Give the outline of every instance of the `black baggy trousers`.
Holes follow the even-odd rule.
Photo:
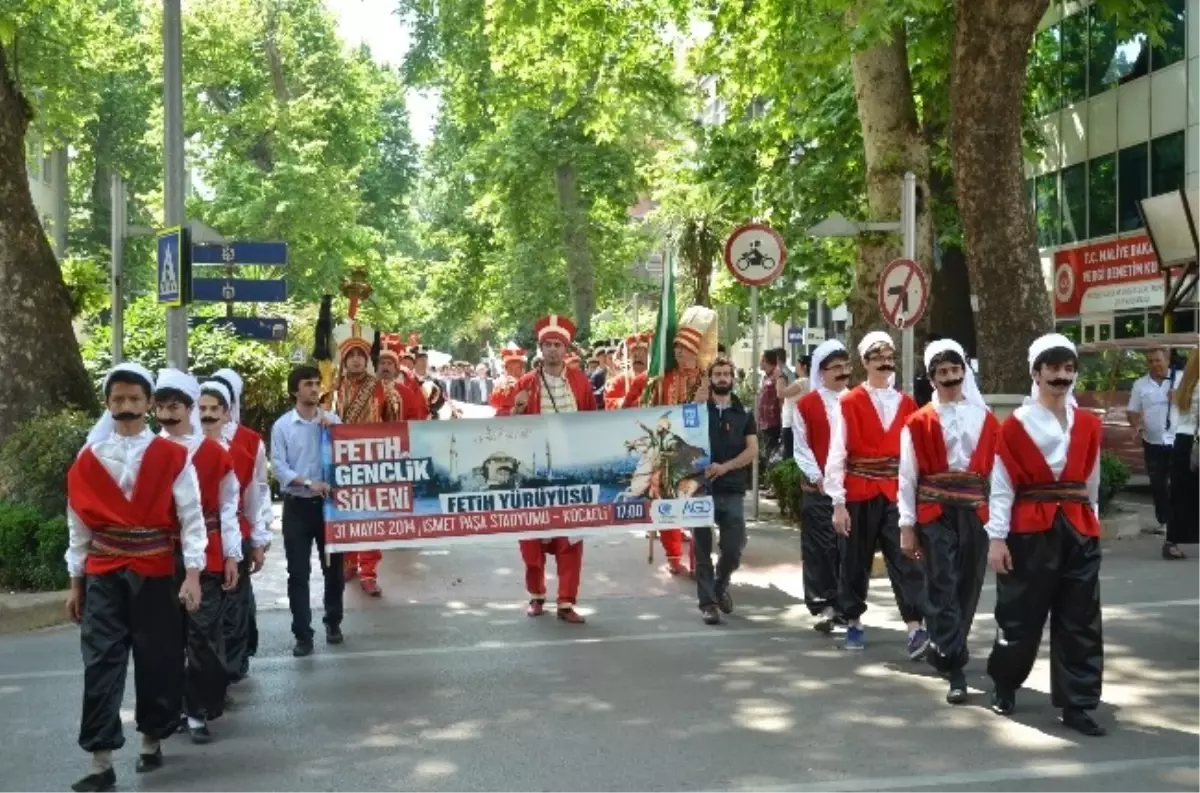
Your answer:
[[[806,605],[812,616],[820,615],[827,608],[836,607],[840,559],[838,537],[833,527],[833,507],[831,499],[823,493],[807,490],[803,495],[801,543],[804,596]]]
[[[988,539],[975,508],[944,505],[939,520],[917,525],[916,531],[922,547],[922,562],[926,576],[925,621],[934,650],[930,660],[937,669],[946,672],[963,668],[969,659],[968,638],[986,573]]]
[[[867,610],[866,600],[874,555],[877,549],[882,552],[893,591],[901,617],[906,622],[921,621],[925,582],[920,563],[903,555],[900,549],[897,505],[881,495],[865,501],[846,503],[851,519],[850,537],[839,537],[839,548],[841,560],[838,588],[838,611],[849,620],[857,620]]]
[[[222,617],[225,651],[225,667],[229,683],[237,683],[248,675],[250,658],[257,652],[258,636],[256,618],[256,606],[250,572],[251,545],[248,539],[243,541],[243,558],[239,566],[239,575],[237,587],[226,595],[227,605]]]

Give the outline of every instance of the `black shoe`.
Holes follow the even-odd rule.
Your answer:
[[[140,754],[135,768],[138,773],[145,773],[156,770],[162,767],[163,763],[163,755],[161,745],[153,754]]]
[[[304,640],[297,640],[292,652],[293,656],[299,658],[311,655],[313,651],[313,643],[311,639],[306,639]]]
[[[731,614],[734,610],[734,606],[732,598],[728,591],[724,591],[719,597],[717,605],[721,612],[727,614]]]
[[[1061,720],[1064,725],[1087,736],[1098,737],[1106,735],[1108,731],[1095,721],[1088,711],[1076,708],[1063,708]]]
[[[212,742],[212,736],[205,722],[198,727],[188,726],[188,733],[193,744],[207,744]]]
[[[115,790],[116,780],[115,772],[111,767],[103,772],[89,774],[71,785],[71,789],[79,793]]]
[[[338,645],[344,643],[344,637],[340,627],[330,626],[326,628],[326,636],[327,644],[334,645]]]
[[[1007,716],[1012,714],[1015,709],[1015,692],[996,686],[993,690],[991,696],[991,703],[990,707],[992,711],[1000,715]]]
[[[958,705],[965,704],[968,700],[968,689],[965,676],[961,669],[950,671],[949,678],[949,688],[946,698],[947,703],[953,705]]]
[[[709,605],[701,608],[703,622],[708,625],[719,625],[721,622],[721,618],[716,606]]]

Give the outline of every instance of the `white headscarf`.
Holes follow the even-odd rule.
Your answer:
[[[1038,401],[1040,392],[1033,370],[1034,364],[1039,356],[1051,349],[1065,349],[1077,355],[1076,347],[1073,342],[1062,334],[1050,333],[1040,337],[1030,345],[1028,353],[1028,364],[1032,381],[1030,397],[1026,399],[1026,404]],[[1069,406],[1074,407],[1077,403],[1073,393],[1073,383],[1072,391],[1068,392],[1067,401]]]
[[[233,424],[240,424],[240,411],[244,386],[243,380],[234,370],[227,368],[223,368],[213,373],[213,377],[224,379],[229,383],[233,390],[232,399],[230,403],[230,419]]]
[[[214,391],[221,395],[224,399],[227,406],[232,409],[234,402],[229,389],[224,383],[214,380],[208,380],[201,383],[201,391],[209,390]]]
[[[962,394],[966,402],[977,406],[985,410],[989,409],[982,397],[975,380],[975,376],[964,350],[959,343],[951,339],[941,339],[928,345],[924,354],[924,363],[927,375],[933,385],[934,381],[931,365],[933,358],[940,353],[948,351],[956,352],[962,359],[964,367]],[[935,386],[933,398],[937,402],[937,394]]]
[[[812,354],[809,371],[810,391],[816,391],[823,383],[821,372],[822,365],[829,356],[837,352],[846,352],[844,345],[836,339],[829,339],[817,347]]]
[[[204,438],[200,419],[198,402],[200,395],[200,384],[194,376],[173,368],[159,369],[156,390],[169,389],[179,390],[191,399],[192,405],[189,416],[189,421],[192,427],[193,442],[197,443]]]
[[[135,375],[145,382],[151,394],[153,393],[155,386],[154,378],[148,370],[134,362],[124,362],[111,368],[103,380],[101,392],[105,394],[112,376],[118,372],[124,372]],[[99,419],[88,434],[84,448],[88,448],[98,442],[108,439],[114,431],[115,423],[110,411],[106,408]]]
[[[865,362],[867,353],[869,349],[877,344],[885,343],[890,347],[894,349],[894,341],[889,333],[882,331],[874,331],[865,335],[859,344],[857,349],[861,359]]]

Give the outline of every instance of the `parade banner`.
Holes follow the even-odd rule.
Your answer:
[[[330,426],[323,434],[322,455],[325,477],[332,489],[325,506],[327,552],[334,552],[619,532],[641,529],[711,525],[713,509],[703,472],[709,463],[707,412],[703,406],[693,404],[667,407],[528,416]]]

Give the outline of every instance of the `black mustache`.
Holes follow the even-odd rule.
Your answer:
[[[850,374],[840,374],[834,377],[837,382],[847,382],[850,378]]]
[[[217,417],[205,416],[200,419],[203,424],[213,424],[217,423],[219,419]]]
[[[895,372],[895,364],[880,364],[878,367],[878,371]]]
[[[124,412],[113,414],[114,421],[132,421],[142,417],[143,414],[131,412]]]
[[[1046,381],[1046,384],[1050,386],[1061,387],[1071,387],[1075,381],[1071,379],[1053,379]]]
[[[940,386],[947,388],[954,388],[960,386],[964,383],[964,378],[958,378],[958,379],[943,381],[939,381],[937,384]]]
[[[181,419],[163,419],[161,418],[157,420],[159,424],[166,427],[172,427],[176,426],[181,423]]]

